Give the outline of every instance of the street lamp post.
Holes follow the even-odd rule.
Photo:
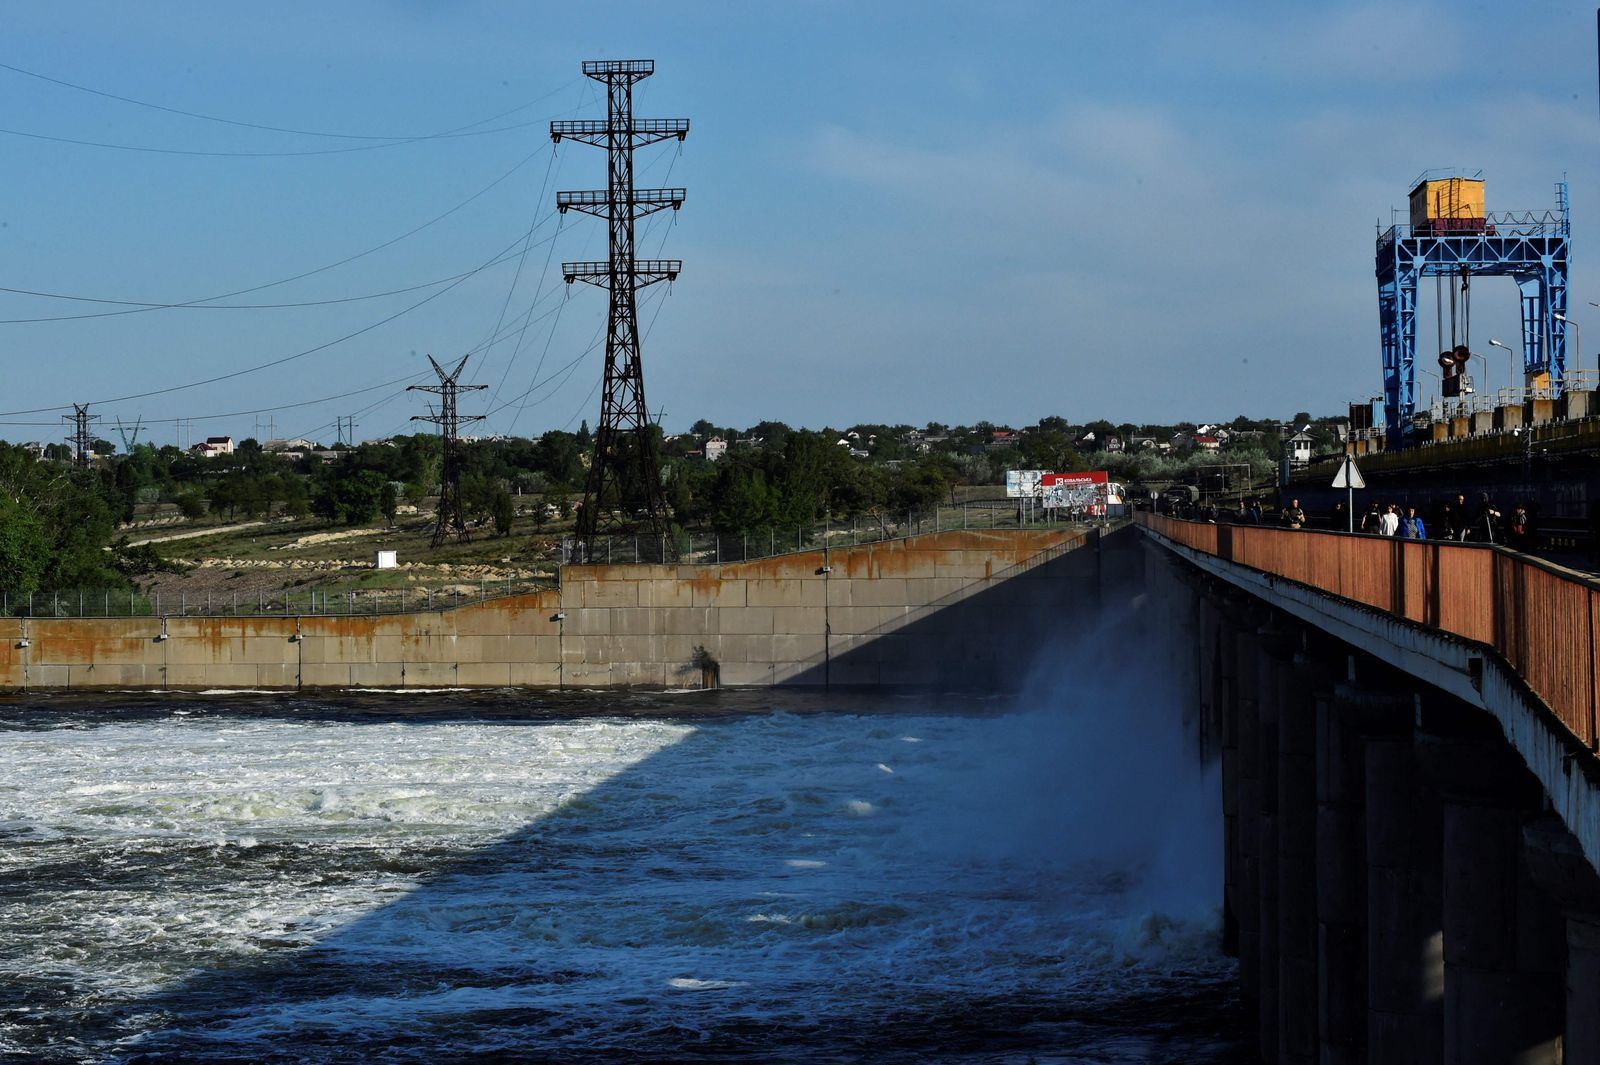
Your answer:
[[[1487,357],[1480,353],[1474,352],[1470,352],[1471,357],[1477,358],[1482,362],[1483,368],[1483,387],[1487,389],[1488,378]]]
[[[1442,405],[1444,399],[1442,391],[1442,378],[1440,374],[1420,365],[1415,367],[1420,372],[1428,375],[1434,377],[1437,383],[1435,400]]]
[[[1514,388],[1515,375],[1514,362],[1514,350],[1508,345],[1496,339],[1490,339],[1489,344],[1506,350],[1508,354],[1508,388]]]
[[[1552,317],[1565,323],[1573,328],[1575,343],[1577,350],[1574,365],[1574,370],[1581,370],[1581,329],[1579,323],[1560,313],[1554,313]]]

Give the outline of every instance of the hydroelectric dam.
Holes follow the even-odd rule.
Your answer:
[[[23,618],[0,622],[0,718],[14,767],[1,798],[0,1048],[39,1061],[428,1060],[615,1058],[945,1061],[1580,1062],[1600,1062],[1600,764],[1596,760],[1597,584],[1579,575],[1496,547],[1203,523],[1142,514],[1130,526],[953,532],[726,565],[567,566],[558,590],[442,610],[372,616]]]

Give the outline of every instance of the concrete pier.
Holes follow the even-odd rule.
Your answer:
[[[1365,696],[1368,712],[1365,753],[1368,962],[1368,1054],[1371,1065],[1436,1065],[1443,1061],[1442,1009],[1444,976],[1441,880],[1443,839],[1441,803],[1436,792],[1421,775],[1413,750],[1414,699],[1397,692],[1373,691]]]
[[[1420,764],[1439,789],[1443,805],[1442,898],[1444,944],[1443,1049],[1446,1062],[1505,1061],[1529,1065],[1560,1065],[1564,1012],[1563,1000],[1565,932],[1560,913],[1532,880],[1522,844],[1522,823],[1539,810],[1539,793],[1532,779],[1485,723],[1464,731],[1458,723],[1449,733],[1418,732],[1415,748]]]
[[[1523,839],[1528,869],[1539,889],[1560,908],[1566,925],[1565,1018],[1563,1049],[1566,1063],[1600,1063],[1600,876],[1583,854],[1578,841],[1557,817],[1545,813],[1523,823]]]
[[[1365,708],[1361,692],[1349,683],[1341,683],[1331,696],[1318,699],[1317,804],[1317,907],[1319,931],[1318,1010],[1320,1061],[1326,1065],[1357,1065],[1365,1060],[1367,1025],[1365,802],[1365,752],[1361,732]]]
[[[1278,716],[1278,850],[1276,863],[1278,878],[1278,1060],[1286,1065],[1313,1065],[1318,1059],[1318,925],[1316,901],[1317,842],[1317,707],[1314,692],[1325,687],[1309,655],[1297,651],[1282,672]]]
[[[1252,627],[1237,632],[1235,640],[1236,670],[1235,714],[1236,718],[1238,861],[1236,885],[1241,990],[1249,1000],[1259,1000],[1261,985],[1261,856],[1262,846],[1260,756],[1260,722],[1258,698],[1260,642]]]
[[[1255,633],[1260,649],[1257,678],[1258,888],[1259,951],[1258,1028],[1262,1060],[1275,1060],[1281,1049],[1281,872],[1282,841],[1280,815],[1280,722],[1289,705],[1296,632],[1272,618]]]

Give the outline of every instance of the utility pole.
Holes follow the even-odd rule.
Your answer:
[[[90,422],[100,421],[101,416],[88,414],[89,404],[73,404],[75,414],[62,416],[63,421],[70,421],[74,427],[73,432],[64,439],[74,446],[74,464],[80,467],[88,467],[92,460],[94,438],[90,429]]]
[[[336,445],[341,443],[353,448],[355,444],[354,430],[358,424],[354,422],[354,415],[348,416],[336,416],[337,427],[336,432]]]
[[[268,440],[276,439],[276,430],[275,415],[264,418],[256,415],[254,426],[254,435],[258,443],[264,443]],[[261,434],[264,426],[266,430],[266,435]]]
[[[552,141],[568,139],[607,149],[608,179],[607,189],[557,193],[557,209],[563,213],[572,208],[608,221],[609,261],[562,263],[563,276],[568,285],[577,279],[609,291],[609,312],[600,418],[594,436],[594,452],[576,530],[583,559],[594,560],[599,535],[638,533],[641,545],[674,553],[652,426],[645,406],[636,292],[658,281],[675,279],[683,264],[678,260],[639,260],[635,258],[635,221],[664,208],[679,209],[685,198],[685,189],[635,189],[633,153],[638,148],[673,138],[685,140],[689,127],[688,119],[634,119],[632,108],[633,85],[654,73],[654,60],[584,61],[582,73],[607,87],[608,117],[604,120],[564,120],[551,122]]]
[[[457,392],[487,389],[488,385],[459,385],[459,377],[469,358],[465,355],[449,374],[429,355],[429,360],[439,379],[438,385],[414,385],[406,389],[429,392],[441,396],[440,411],[426,415],[411,416],[413,421],[421,420],[439,425],[443,448],[443,466],[441,492],[431,544],[436,549],[451,535],[459,542],[470,542],[470,534],[465,524],[460,493],[461,456],[458,432],[460,423],[482,421],[483,415],[458,415]]]

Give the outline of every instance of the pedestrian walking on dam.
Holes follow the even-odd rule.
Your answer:
[[[1392,537],[1398,535],[1400,520],[1395,504],[1387,504],[1379,518],[1377,531],[1380,535]]]
[[[1458,493],[1453,503],[1447,504],[1444,510],[1444,519],[1443,526],[1446,538],[1458,541],[1466,541],[1470,522],[1467,502],[1464,493]]]
[[[1301,528],[1305,525],[1306,519],[1305,511],[1301,508],[1298,497],[1290,500],[1289,506],[1283,509],[1280,516],[1281,524],[1288,528],[1297,529]]]
[[[1426,531],[1424,522],[1414,506],[1408,506],[1404,517],[1400,519],[1398,535],[1403,538],[1420,540],[1426,538]]]
[[[1518,551],[1528,551],[1532,543],[1530,518],[1526,506],[1519,503],[1507,520],[1505,542],[1508,547]]]
[[[1485,543],[1497,543],[1497,527],[1502,517],[1501,512],[1494,508],[1487,493],[1483,493],[1470,530],[1470,538]]]

